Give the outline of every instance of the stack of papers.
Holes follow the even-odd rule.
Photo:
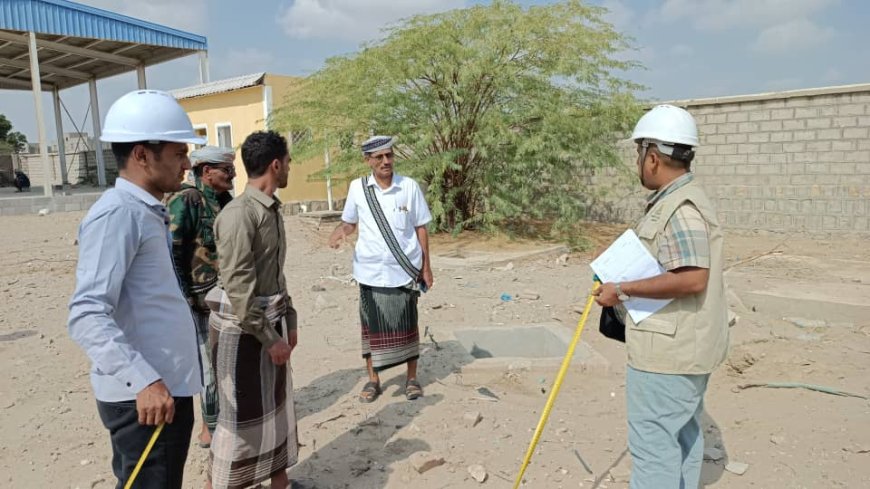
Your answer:
[[[632,229],[624,233],[603,253],[590,264],[591,267],[602,283],[612,282],[617,283],[649,278],[663,274],[665,270],[649,252]],[[624,305],[636,325],[668,304],[672,299],[652,299],[631,297]]]

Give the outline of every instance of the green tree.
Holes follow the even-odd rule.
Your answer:
[[[5,140],[8,145],[17,153],[24,152],[27,147],[27,139],[25,135],[17,131],[11,131],[7,136]]]
[[[26,150],[27,140],[25,135],[17,131],[12,131],[12,124],[5,115],[0,114],[0,152],[20,152]]]
[[[427,184],[427,195],[437,229],[455,231],[471,227],[486,228],[510,226],[543,218],[562,226],[582,218],[589,191],[589,173],[594,169],[619,165],[620,158],[615,142],[626,135],[641,109],[631,92],[639,88],[618,75],[636,64],[616,57],[630,47],[627,40],[602,19],[605,9],[574,1],[524,8],[511,1],[495,0],[492,4],[438,14],[414,17],[387,31],[384,39],[363,46],[356,54],[328,59],[324,68],[298,85],[274,116],[277,128],[305,135],[293,148],[297,156],[315,155],[331,147],[332,173],[359,174],[365,171],[358,142],[373,133],[398,135],[399,170]]]

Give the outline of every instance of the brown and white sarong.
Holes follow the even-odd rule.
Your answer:
[[[294,465],[298,459],[298,443],[292,381],[288,364],[276,366],[267,351],[256,337],[243,331],[224,291],[215,287],[206,298],[211,309],[210,326],[217,334],[212,334],[212,349],[218,386],[220,409],[217,426],[212,439],[210,457],[212,486],[216,489],[242,489],[268,479],[271,475]],[[287,338],[287,315],[293,313],[286,294],[257,298],[267,318],[279,334]]]

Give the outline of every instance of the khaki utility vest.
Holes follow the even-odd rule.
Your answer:
[[[725,360],[728,351],[729,333],[723,274],[723,237],[714,208],[701,187],[693,181],[665,196],[652,207],[635,227],[635,232],[653,256],[657,255],[666,225],[676,210],[685,203],[691,203],[697,208],[707,225],[710,254],[709,280],[705,292],[671,301],[667,306],[635,325],[630,316],[625,315],[628,364],[633,368],[644,371],[668,374],[706,374],[711,372]]]

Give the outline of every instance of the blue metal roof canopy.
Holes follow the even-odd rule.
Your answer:
[[[91,78],[100,79],[208,50],[206,37],[185,32],[107,11],[62,0],[0,0],[0,89],[31,89],[29,67],[24,66],[28,53],[28,41],[26,33],[35,32],[43,84],[62,89],[85,83]]]
[[[0,89],[34,90],[42,157],[45,168],[45,194],[51,196],[53,168],[48,158],[42,108],[41,89],[53,91],[63,185],[68,184],[61,136],[63,132],[60,113],[59,90],[86,83],[90,85],[93,124],[97,146],[98,174],[101,187],[105,186],[105,170],[99,138],[101,128],[96,90],[96,80],[132,71],[137,71],[139,89],[146,88],[145,67],[196,53],[200,55],[200,83],[208,82],[207,41],[204,37],[118,14],[64,0],[0,0]]]

